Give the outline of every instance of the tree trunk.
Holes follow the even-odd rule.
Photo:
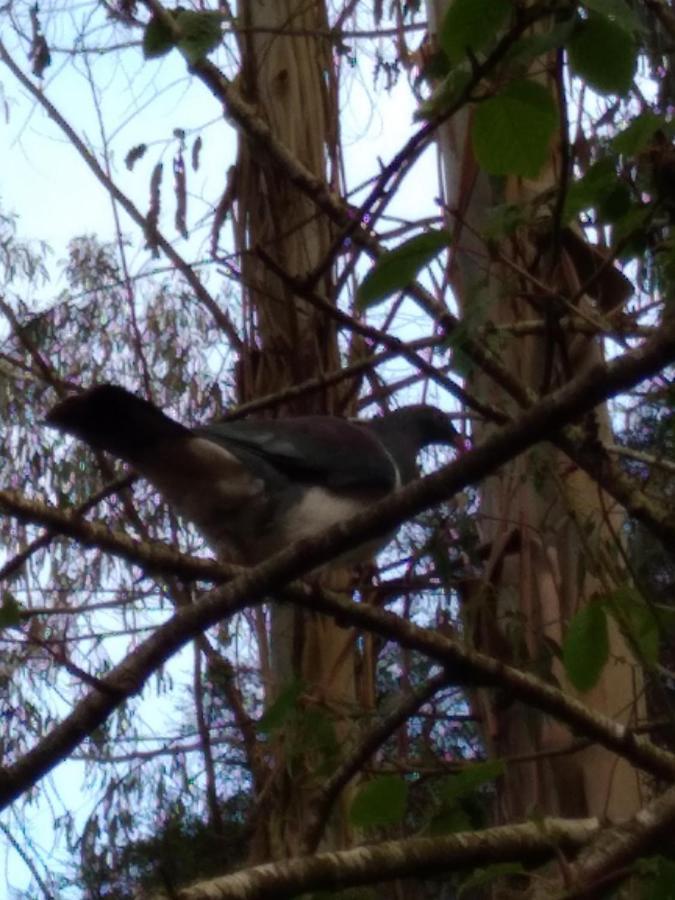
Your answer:
[[[591,480],[551,445],[543,445],[504,468],[480,487],[480,529],[492,550],[479,586],[468,599],[467,617],[479,649],[538,672],[550,671],[566,690],[573,691],[550,647],[560,646],[571,617],[597,595],[604,596],[616,585],[606,565],[609,550],[621,528],[621,513]],[[598,339],[564,331],[550,309],[554,290],[573,298],[583,281],[578,259],[592,253],[581,237],[568,233],[557,253],[545,249],[532,229],[523,228],[491,253],[481,237],[489,209],[503,202],[522,206],[559,185],[562,165],[559,136],[551,147],[549,162],[535,179],[507,177],[500,184],[480,171],[473,156],[470,133],[472,109],[464,108],[443,126],[440,140],[447,202],[454,234],[450,277],[462,314],[475,320],[478,302],[497,331],[501,363],[535,394],[553,389],[583,371],[604,352]],[[572,743],[573,737],[565,727],[498,694],[481,692],[473,698],[484,723],[484,739],[489,753],[502,758],[527,757],[524,761],[509,764],[498,796],[497,821],[509,822],[532,814],[626,818],[640,807],[640,785],[637,773],[610,753],[596,746],[573,754],[555,754]],[[640,673],[630,649],[616,627],[610,634],[610,660],[597,686],[581,698],[596,709],[623,722],[635,722],[640,707]],[[515,403],[488,377],[476,370],[467,377],[471,392],[505,410],[515,412]],[[528,320],[545,319],[548,313],[557,331],[518,336],[509,327]],[[555,60],[537,60],[538,76],[558,99]],[[607,408],[596,409],[595,422],[600,436],[611,434]],[[443,0],[429,2],[432,21],[439,22],[448,4]],[[491,423],[477,422],[473,436],[478,443],[490,432]],[[584,295],[577,305],[593,312],[593,299]]]
[[[291,184],[260,146],[252,146],[241,136],[235,178],[237,205],[236,238],[242,256],[241,269],[248,331],[247,352],[239,362],[240,401],[276,394],[302,381],[339,368],[340,360],[335,326],[330,317],[301,299],[263,260],[268,257],[289,276],[305,277],[325,260],[331,245],[332,227],[309,200]],[[296,678],[304,685],[300,717],[286,724],[283,737],[274,744],[270,777],[259,813],[251,854],[252,861],[283,858],[303,851],[303,831],[320,778],[323,748],[300,752],[308,715],[318,714],[335,729],[339,743],[346,739],[355,703],[353,633],[337,626],[333,620],[272,604],[270,632],[270,672],[264,673],[268,702]],[[330,184],[337,184],[338,170],[336,83],[325,8],[321,0],[247,0],[241,4],[242,92],[269,124],[273,132],[306,167]],[[276,414],[346,413],[339,388],[280,402],[275,408]],[[316,280],[316,289],[330,299],[333,295],[333,265]],[[344,846],[347,840],[346,829],[338,824],[328,844]],[[330,583],[333,589],[347,586],[344,575],[333,573]]]

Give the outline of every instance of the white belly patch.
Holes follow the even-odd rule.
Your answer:
[[[322,531],[339,522],[345,521],[365,509],[365,505],[352,498],[338,497],[332,492],[320,487],[311,487],[304,495],[300,503],[293,507],[287,515],[284,524],[285,538],[291,543],[298,540],[316,535]]]

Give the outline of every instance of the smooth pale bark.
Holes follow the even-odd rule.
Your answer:
[[[622,523],[621,512],[590,478],[550,445],[544,445],[512,463],[481,485],[480,532],[493,548],[481,582],[467,599],[467,616],[478,648],[539,672],[548,655],[547,638],[560,645],[570,618],[596,595],[605,595],[616,583],[611,548]],[[523,296],[536,292],[545,309],[549,288],[571,297],[585,280],[579,271],[578,254],[583,246],[562,251],[554,263],[524,228],[489,255],[482,236],[486,213],[499,202],[523,205],[559,184],[560,157],[558,139],[551,143],[549,163],[536,179],[489,179],[476,165],[470,137],[472,110],[466,107],[443,126],[440,137],[445,196],[455,237],[450,277],[463,316],[475,316],[478,302],[485,318],[500,327],[533,318],[533,307]],[[637,772],[597,746],[572,755],[555,755],[556,750],[569,744],[571,736],[565,727],[499,695],[479,692],[472,698],[485,724],[484,740],[490,753],[500,757],[531,756],[533,760],[509,766],[498,797],[497,821],[506,822],[532,814],[627,818],[640,807],[641,788]],[[538,393],[547,380],[550,390],[587,369],[603,352],[599,341],[580,334],[565,334],[567,361],[547,335],[512,336],[504,329],[498,347],[503,364],[529,388]],[[640,710],[640,671],[623,636],[613,627],[610,638],[611,658],[597,686],[582,698],[594,708],[625,723],[635,722]],[[472,392],[492,404],[512,411],[514,401],[478,370],[468,376]],[[557,97],[554,60],[538,60],[537,75]],[[595,412],[599,435],[608,437],[611,430],[606,407]],[[446,0],[429,0],[430,19],[438,23],[448,5]],[[607,286],[619,306],[623,298],[620,279],[610,274]],[[598,316],[596,301],[584,295],[577,305],[586,313]],[[474,433],[478,442],[491,429],[489,423],[476,422]],[[562,686],[572,691],[556,660],[551,669]]]

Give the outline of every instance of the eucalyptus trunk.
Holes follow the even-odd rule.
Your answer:
[[[480,486],[480,531],[491,551],[479,584],[465,600],[465,616],[478,648],[540,674],[549,670],[565,690],[574,693],[551,647],[561,645],[569,620],[595,597],[605,596],[616,587],[619,569],[612,551],[621,532],[622,513],[584,472],[548,443],[515,460]],[[554,389],[591,366],[604,353],[599,339],[568,330],[552,308],[555,295],[574,298],[585,281],[584,265],[596,255],[581,235],[566,230],[563,240],[542,241],[542,228],[524,227],[489,249],[482,237],[489,209],[508,202],[526,210],[529,203],[560,187],[563,164],[560,133],[551,143],[549,160],[537,178],[490,178],[480,170],[473,155],[470,133],[473,110],[467,106],[442,127],[440,141],[447,207],[454,232],[450,278],[463,317],[490,325],[495,349],[503,365],[535,394]],[[505,823],[532,815],[598,816],[620,821],[639,810],[641,787],[636,770],[601,747],[591,746],[578,752],[563,752],[575,740],[566,727],[495,692],[476,692],[472,699],[483,722],[485,744],[490,754],[505,759],[522,758],[509,764],[499,787],[496,819]],[[641,673],[623,635],[614,627],[610,634],[610,661],[596,686],[580,699],[622,723],[635,722],[640,708]],[[483,400],[514,414],[518,410],[513,400],[483,372],[475,370],[468,375],[468,388]],[[537,59],[536,75],[560,102],[557,59]],[[625,284],[610,268],[603,286],[620,306]],[[527,334],[516,326],[551,315],[552,332],[542,329]],[[609,439],[611,428],[607,408],[596,409],[598,436]],[[446,0],[429,0],[430,18],[438,24],[448,5]],[[576,308],[592,315],[598,298],[580,296]],[[494,426],[476,421],[472,436],[479,444]]]
[[[315,291],[333,300],[333,265],[324,266],[334,234],[330,223],[304,194],[297,190],[259,144],[252,145],[241,135],[233,188],[236,201],[236,237],[240,258],[247,326],[247,349],[240,360],[238,385],[241,402],[282,392],[291,386],[339,368],[340,360],[335,325],[330,316],[298,296],[280,270],[292,278],[315,274]],[[303,688],[299,718],[290,717],[282,738],[271,744],[268,776],[260,803],[251,855],[253,861],[284,858],[305,851],[304,834],[325,761],[325,747],[304,753],[303,716],[319,713],[335,730],[338,743],[346,740],[355,702],[353,636],[330,620],[271,603],[269,624],[259,620],[258,639],[269,644],[260,648],[268,702],[272,702],[281,689],[299,680]],[[339,175],[338,127],[336,85],[326,11],[322,0],[245,0],[240,4],[242,68],[240,78],[241,91],[295,157],[320,178],[337,186]],[[291,401],[282,399],[274,408],[274,415],[350,412],[338,389],[305,394]],[[326,843],[345,846],[349,835],[337,816]],[[348,582],[338,573],[333,573],[330,586],[335,589]]]

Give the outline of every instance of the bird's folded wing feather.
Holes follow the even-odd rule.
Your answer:
[[[385,492],[393,489],[398,483],[397,471],[392,458],[376,436],[358,424],[338,419],[308,416],[267,422],[245,421],[213,424],[196,430],[197,434],[226,448],[248,465],[258,470],[260,477],[266,478],[273,477],[268,469],[292,481],[318,485],[337,491],[364,488]]]

